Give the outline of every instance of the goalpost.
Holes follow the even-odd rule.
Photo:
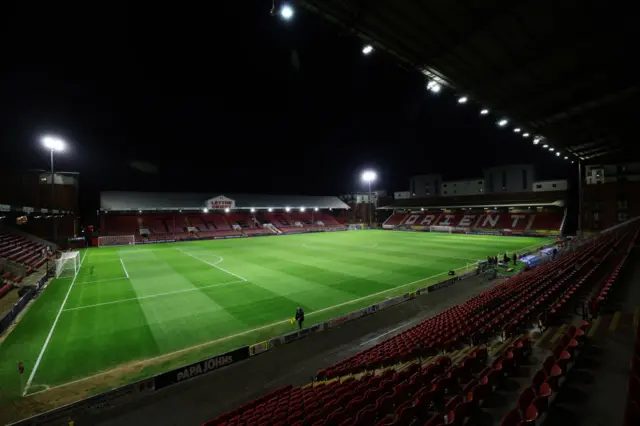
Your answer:
[[[358,230],[364,230],[364,224],[350,224],[348,225],[348,229],[349,231]]]
[[[77,275],[80,265],[80,256],[78,251],[74,251],[70,252],[62,252],[60,258],[55,260],[55,267],[56,265],[55,274],[56,278],[60,278],[71,277]]]
[[[430,226],[429,229],[430,232],[453,233],[454,227],[452,226]]]
[[[102,236],[98,237],[98,247],[111,246],[135,245],[135,239],[134,235],[124,235],[120,236]]]

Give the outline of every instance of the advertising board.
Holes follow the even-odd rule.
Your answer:
[[[243,360],[249,358],[250,354],[249,347],[245,346],[229,352],[205,360],[181,367],[177,369],[159,375],[154,378],[155,382],[155,388],[160,389],[178,383],[195,378],[202,375],[230,365]]]

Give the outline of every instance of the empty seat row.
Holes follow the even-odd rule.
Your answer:
[[[607,237],[596,243],[584,246],[582,251],[578,251],[506,281],[502,284],[471,299],[467,302],[449,309],[367,350],[344,360],[327,369],[318,372],[319,378],[340,376],[364,370],[369,370],[394,363],[453,349],[462,343],[483,343],[493,334],[502,333],[506,336],[516,333],[528,322],[532,322],[558,295],[572,290],[576,281],[590,273],[590,264],[585,261],[604,247],[611,246],[615,240],[611,237]]]
[[[519,393],[515,407],[505,415],[500,424],[502,426],[513,426],[542,424],[549,407],[561,388],[565,377],[575,362],[580,350],[579,348],[584,341],[587,322],[581,322],[580,327],[570,326],[553,349],[552,354],[547,357],[534,375],[529,386]]]
[[[0,235],[0,257],[4,258],[10,261],[24,265],[28,267],[27,274],[31,273],[36,268],[40,267],[46,260],[45,245],[28,239],[22,236],[5,233]]]
[[[556,260],[516,276],[393,337],[319,372],[315,383],[311,386],[289,389],[242,410],[235,410],[211,421],[206,425],[343,425],[462,425],[478,411],[506,377],[516,374],[531,352],[531,340],[525,335],[516,338],[518,331],[539,320],[541,312],[560,311],[575,299],[575,294],[588,288],[595,272],[609,266],[616,258],[617,249],[629,233],[597,236]],[[539,422],[577,356],[588,323],[584,321],[577,326],[570,326],[532,378],[531,385],[518,396],[516,407],[502,419],[505,426]],[[502,334],[504,338],[513,339],[502,355],[487,365],[488,354],[484,343],[494,334]],[[456,366],[447,355],[439,355],[468,345],[475,348]]]

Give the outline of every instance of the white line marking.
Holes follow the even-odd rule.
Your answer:
[[[125,273],[127,279],[128,277],[129,279],[129,275],[125,266],[122,258],[120,258],[120,262]]]
[[[82,264],[89,250],[86,250],[81,261],[78,269],[78,273],[74,276],[67,292],[50,330],[47,336],[43,346],[36,361],[29,377],[26,384],[22,395],[25,396],[32,382],[45,351],[49,343],[60,316],[63,310],[73,286],[82,266]]]
[[[414,321],[409,321],[395,328],[377,336],[360,344],[360,346],[362,346],[370,342],[377,340],[382,337],[387,335],[408,325],[412,323]]]
[[[253,332],[259,331],[283,324],[289,324],[290,319],[282,320],[255,328],[243,331],[235,334],[226,336],[196,345],[181,349],[155,357],[141,361],[147,363],[166,358],[196,349],[231,339],[249,334]],[[313,315],[356,302],[391,291],[442,275],[449,273],[444,272],[418,280],[373,294],[321,309],[316,311],[310,312],[307,316]],[[121,367],[117,367],[112,369],[83,378],[51,387],[47,389],[29,394],[33,395],[84,381],[118,371]]]
[[[117,278],[114,278],[101,280],[89,281],[76,282],[77,285],[82,284],[89,284],[105,282],[109,282],[113,281],[124,280],[128,279],[128,277],[121,277]]]
[[[107,302],[90,305],[86,305],[65,309],[64,312],[77,310],[101,306],[126,302],[144,299],[154,298],[169,295],[189,292],[198,291],[205,289],[227,285],[237,283],[246,282],[248,281],[236,280],[238,281],[233,281],[215,284],[194,288],[185,289],[162,293],[126,299],[122,299],[114,301]]]
[[[243,281],[248,281],[247,279],[229,271],[221,267],[217,266],[217,264],[223,262],[224,258],[216,255],[217,258],[218,256],[221,260],[218,263],[214,264],[207,261],[203,260],[198,257],[191,254],[182,250],[179,248],[175,247],[176,250],[184,254],[211,266],[229,274]]]

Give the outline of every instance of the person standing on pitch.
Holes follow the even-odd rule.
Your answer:
[[[301,329],[303,324],[304,318],[304,312],[301,307],[298,307],[296,311],[295,318],[299,325],[300,330]]]

